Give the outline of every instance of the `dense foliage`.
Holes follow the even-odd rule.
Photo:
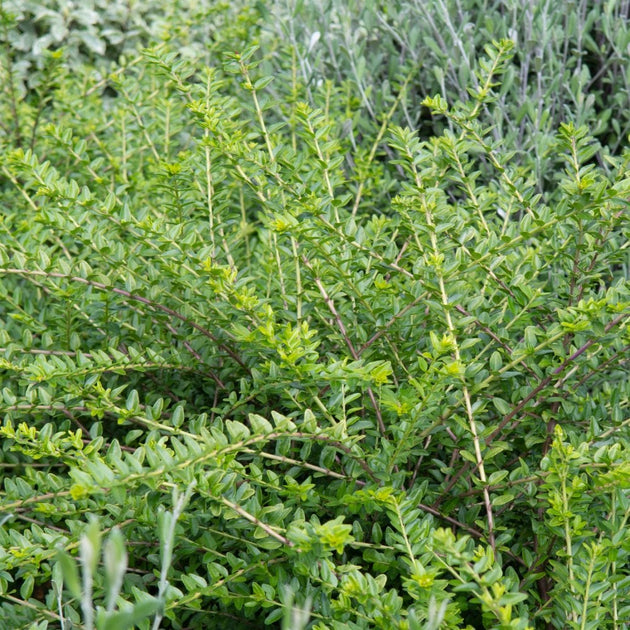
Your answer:
[[[169,12],[170,30],[147,10],[150,3],[94,3],[90,10],[59,2],[3,4],[0,152],[0,405],[1,413],[0,626],[10,628],[366,628],[616,628],[630,624],[630,432],[628,363],[630,334],[628,207],[630,200],[628,3],[577,2],[555,10],[550,3],[416,2],[318,3],[193,3]]]

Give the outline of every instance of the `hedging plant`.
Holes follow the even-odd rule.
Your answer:
[[[542,148],[553,186],[538,190],[536,173],[484,122],[497,103],[501,77],[512,66],[513,42],[504,39],[486,48],[466,100],[424,99],[443,132],[427,139],[390,121],[415,103],[407,92],[411,76],[400,77],[382,125],[358,139],[343,126],[354,103],[347,84],[312,85],[310,103],[290,47],[272,52],[287,68],[276,80],[261,70],[271,61],[254,46],[226,52],[207,67],[157,46],[103,80],[91,83],[67,73],[54,89],[46,124],[37,126],[32,151],[8,131],[2,135],[2,236],[0,248],[3,492],[0,537],[0,624],[12,628],[349,628],[623,628],[630,621],[628,386],[628,151],[613,156],[591,137],[587,128],[566,121]]]

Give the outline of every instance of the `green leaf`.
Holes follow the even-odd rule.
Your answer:
[[[512,406],[507,402],[501,398],[497,397],[493,397],[492,402],[494,406],[501,415],[508,415],[512,410]]]
[[[495,507],[499,507],[505,505],[514,501],[515,495],[512,493],[505,493],[492,498],[492,505]]]

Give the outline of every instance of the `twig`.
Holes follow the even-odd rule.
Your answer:
[[[274,530],[271,526],[267,525],[235,503],[230,501],[224,497],[215,497],[221,502],[250,522],[260,528],[272,537],[290,547],[294,547],[294,543]]]
[[[316,276],[312,266],[306,257],[302,256],[303,263],[313,272],[315,283],[319,289],[328,307],[335,318],[338,326],[343,338],[347,345],[354,360],[359,361],[360,357],[347,333],[345,326],[336,308],[332,299],[323,285],[320,278]],[[387,432],[383,421],[381,411],[375,396],[371,387],[367,387],[367,391],[376,414],[379,427],[382,435],[385,436]]]
[[[0,268],[0,273],[13,274],[25,276],[35,276],[56,278],[60,278],[87,285],[106,292],[111,291],[111,292],[139,302],[161,311],[189,325],[193,328],[212,340],[214,342],[242,367],[249,372],[249,369],[236,353],[220,342],[212,333],[195,322],[192,321],[180,313],[166,306],[120,288],[108,286],[102,283],[71,275],[57,272],[47,272],[39,270],[33,270],[9,268]]]

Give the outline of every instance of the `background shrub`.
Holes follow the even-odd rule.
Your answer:
[[[453,131],[453,124],[433,116],[428,108],[419,105],[427,94],[439,94],[449,102],[466,101],[470,91],[480,88],[479,62],[486,44],[507,37],[516,43],[514,55],[495,94],[497,107],[482,106],[479,121],[492,129],[490,137],[507,143],[515,153],[514,160],[526,165],[539,192],[554,186],[553,173],[558,169],[551,150],[552,139],[560,123],[570,120],[579,126],[587,125],[594,136],[615,155],[620,153],[630,132],[628,54],[630,40],[629,3],[582,0],[562,4],[545,2],[486,2],[450,0],[397,0],[385,3],[329,0],[325,2],[299,2],[289,0],[273,4],[276,17],[272,38],[283,37],[292,43],[298,65],[298,78],[309,93],[320,82],[332,77],[336,83],[351,82],[355,116],[347,121],[349,133],[361,136],[368,126],[379,123],[397,94],[396,81],[409,76],[408,95],[392,117],[397,124],[418,130],[422,138],[441,133],[445,124]],[[608,168],[602,159],[599,166]]]

